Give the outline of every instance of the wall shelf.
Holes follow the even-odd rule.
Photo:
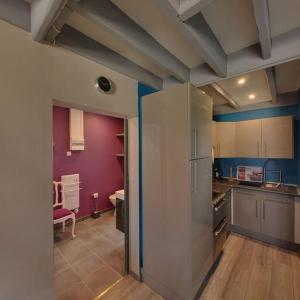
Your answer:
[[[125,157],[125,154],[116,154],[116,157]]]
[[[124,133],[119,133],[121,134],[116,134],[117,137],[124,137]]]

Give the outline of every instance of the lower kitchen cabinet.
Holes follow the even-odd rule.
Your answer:
[[[257,232],[260,230],[260,221],[259,214],[260,216],[259,207],[258,201],[256,195],[253,191],[247,191],[240,189],[234,189],[233,204],[234,220],[233,218],[234,225],[238,226],[238,227]]]
[[[281,240],[290,242],[294,242],[294,201],[293,197],[274,193],[264,192],[242,189],[235,189],[233,196],[233,225],[251,232],[260,234]]]
[[[261,233],[270,236],[283,240],[293,242],[294,240],[294,210],[293,203],[288,199],[285,201],[276,200],[272,200],[272,197],[268,197],[267,199],[263,199],[261,203],[262,207],[261,229]]]

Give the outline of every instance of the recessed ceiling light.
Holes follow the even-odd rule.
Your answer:
[[[256,97],[256,95],[254,94],[250,94],[248,95],[249,99],[255,99]]]
[[[246,81],[246,79],[245,78],[241,78],[238,80],[238,84],[241,85],[245,83]]]

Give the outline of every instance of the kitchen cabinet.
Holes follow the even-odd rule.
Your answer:
[[[143,200],[143,266],[142,273],[144,282],[156,290],[166,299],[176,298],[181,299],[194,299],[200,287],[213,263],[213,209],[211,204],[212,190],[211,130],[212,120],[212,99],[190,84],[177,84],[158,92],[143,97],[142,127]]]
[[[248,230],[254,233],[259,233],[276,239],[290,242],[294,242],[294,198],[291,196],[284,195],[268,192],[262,192],[239,188],[235,188],[233,195],[233,225],[234,225],[240,228]]]
[[[246,191],[242,189],[235,189],[234,193],[233,204],[234,217],[233,219],[234,225],[238,226],[238,227],[256,232],[260,231],[260,209],[258,201],[255,192],[251,191]]]
[[[207,101],[199,101],[199,90],[195,89],[189,89],[189,108],[191,127],[190,126],[191,132],[190,136],[191,142],[191,158],[195,159],[207,157],[211,157],[212,153],[211,144],[212,146],[212,136],[211,132],[212,120],[212,115],[211,102]]]
[[[234,122],[216,122],[214,123],[213,134],[213,145],[215,158],[223,158],[236,157],[236,123]]]
[[[283,117],[277,117],[262,119],[262,147],[261,156],[268,158],[294,158],[294,147],[293,120],[291,116],[285,116]]]
[[[261,157],[261,120],[250,120],[244,121],[236,122],[236,151],[237,157]]]
[[[261,206],[262,204],[261,233],[279,239],[292,242],[294,241],[294,214],[293,205],[292,201],[288,199],[280,200],[272,198],[272,194],[262,199]]]

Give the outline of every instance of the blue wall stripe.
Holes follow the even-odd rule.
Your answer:
[[[290,106],[286,106],[262,109],[249,111],[232,113],[228,114],[214,116],[214,120],[218,122],[222,122],[239,121],[255,119],[267,118],[271,117],[280,116],[292,115],[295,121],[294,124],[294,159],[277,159],[283,172],[283,181],[286,183],[299,184],[299,163],[300,165],[299,156],[299,117],[300,109],[298,105],[292,105]],[[262,166],[266,159],[256,158],[221,158],[214,161],[223,172],[223,176],[228,177],[229,173],[230,165],[232,165],[233,169],[233,175],[236,176],[237,165]],[[278,177],[275,175],[268,177],[268,180],[277,181]],[[272,169],[272,164],[268,168]]]
[[[257,110],[239,112],[221,115],[218,115],[214,116],[214,120],[220,122],[241,121],[246,120],[259,119],[272,117],[279,116],[284,116],[291,115],[295,117],[295,119],[298,119],[299,113],[298,115],[299,108],[298,104],[294,105],[284,106],[278,107],[261,109]]]
[[[140,268],[144,267],[143,266],[143,204],[142,195],[143,191],[142,186],[142,97],[144,96],[159,91],[155,89],[144,84],[138,82],[138,115],[139,137],[139,250],[140,264]]]

